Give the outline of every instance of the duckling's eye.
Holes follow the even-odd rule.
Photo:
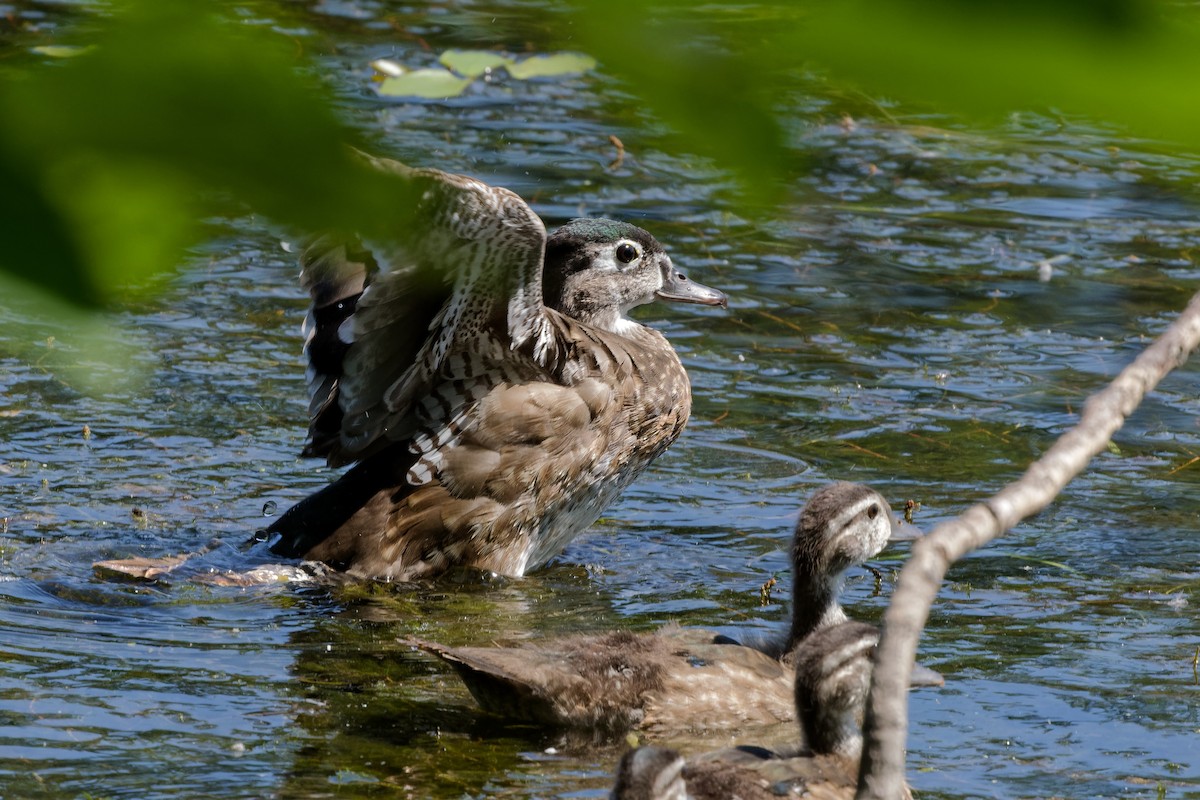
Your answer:
[[[638,249],[630,243],[622,243],[616,249],[616,257],[621,263],[628,264],[635,260],[639,255]]]
[[[868,519],[873,520],[879,515],[880,511],[880,507],[876,504],[872,504],[866,511]]]

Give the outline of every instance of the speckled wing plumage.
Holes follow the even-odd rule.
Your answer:
[[[614,632],[597,635],[581,635],[553,641],[542,647],[448,647],[416,638],[400,641],[436,655],[454,668],[482,708],[502,716],[561,727],[587,729],[612,735],[636,729],[659,735],[769,728],[794,721],[793,670],[759,651],[733,644],[715,644],[713,632],[672,626],[653,633]]]
[[[644,717],[642,694],[662,689],[664,663],[670,655],[662,639],[624,631],[606,634],[600,647],[590,647],[587,637],[569,641],[538,659],[530,659],[528,652],[513,649],[480,647],[453,648],[418,639],[405,639],[400,641],[434,654],[455,668],[481,706],[492,713],[551,726],[589,728],[616,735],[636,726]]]
[[[427,458],[451,433],[463,405],[479,398],[498,376],[517,371],[512,352],[529,343],[531,366],[547,367],[554,353],[541,290],[541,274],[546,235],[542,221],[513,192],[435,170],[412,169],[396,162],[364,156],[377,167],[417,184],[422,194],[415,217],[382,252],[386,269],[381,270],[372,254],[353,241],[324,236],[305,251],[301,277],[314,302],[306,326],[310,371],[310,455],[325,455],[333,466],[360,460],[390,442],[415,439],[414,448]],[[413,477],[417,483],[429,481],[434,465],[418,460]]]
[[[312,241],[302,255],[301,285],[310,295],[312,302],[302,328],[305,338],[304,350],[309,360],[307,375],[309,394],[309,441],[302,454],[308,456],[326,456],[331,466],[344,463],[341,438],[343,416],[339,401],[343,365],[349,345],[339,337],[340,326],[352,315],[368,282],[379,270],[374,258],[355,237],[325,234]]]
[[[688,796],[694,800],[725,800],[735,797],[745,800],[774,800],[782,796],[805,798],[809,800],[852,800],[856,792],[858,765],[857,760],[838,757],[805,755],[783,759],[769,754],[757,757],[730,750],[691,759],[681,772],[687,786]]]

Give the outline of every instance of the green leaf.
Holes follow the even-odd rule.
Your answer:
[[[89,154],[64,160],[49,171],[46,182],[49,194],[69,224],[82,249],[90,254],[88,268],[92,284],[110,292],[115,289],[146,286],[152,279],[169,274],[174,268],[183,249],[194,242],[193,224],[199,213],[195,199],[197,192],[196,184],[179,173],[153,161],[145,162],[135,158],[111,159]]]
[[[1200,141],[1200,107],[1186,99],[1195,95],[1195,77],[1200,69],[1200,27],[1195,5],[1124,0],[998,3],[962,3],[949,0],[912,0],[898,4],[873,0],[848,1],[820,5],[804,25],[782,32],[790,46],[838,77],[859,82],[871,93],[934,103],[957,112],[996,118],[1013,111],[1030,110],[1089,115],[1160,140],[1171,139],[1194,146]]]
[[[514,78],[521,80],[544,77],[554,77],[582,73],[594,69],[597,65],[596,59],[584,54],[567,52],[547,55],[535,55],[508,66],[508,72]]]
[[[392,97],[416,97],[430,99],[444,99],[459,96],[474,79],[460,77],[446,70],[433,68],[426,68],[406,72],[400,75],[387,78],[380,83],[377,90],[382,95]]]
[[[473,78],[481,76],[488,71],[502,66],[507,67],[513,64],[512,59],[500,53],[489,51],[452,49],[442,53],[438,60],[442,64],[460,75]]]
[[[570,41],[580,42],[660,119],[676,131],[686,147],[740,173],[747,197],[769,202],[782,191],[780,180],[790,159],[777,109],[786,88],[795,81],[788,73],[799,65],[795,52],[771,43],[793,32],[797,4],[777,4],[751,8],[711,7],[701,15],[692,4],[676,0],[655,6],[652,13],[634,0],[614,0],[584,4],[577,13]],[[639,19],[639,25],[629,25],[629,19]]]
[[[1156,0],[978,0],[821,0],[698,7],[682,0],[657,0],[651,6],[632,0],[579,3],[571,27],[557,41],[585,47],[685,141],[685,146],[741,173],[748,196],[771,197],[762,188],[802,168],[784,145],[783,125],[792,121],[799,74],[813,70],[833,83],[876,97],[930,105],[939,112],[998,121],[1015,111],[1081,114],[1152,139],[1195,148],[1200,142],[1200,105],[1191,101],[1200,67],[1200,6]]]
[[[5,243],[0,250],[0,269],[27,284],[81,306],[96,306],[102,301],[105,289],[85,265],[85,257],[68,221],[53,204],[36,172],[34,165],[0,148],[0,185],[5,187],[0,193],[0,235]]]

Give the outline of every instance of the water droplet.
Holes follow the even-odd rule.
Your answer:
[[[277,503],[274,501],[269,501],[262,507],[262,515],[265,517],[274,515],[277,508]]]

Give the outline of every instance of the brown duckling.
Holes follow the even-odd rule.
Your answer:
[[[622,631],[568,637],[529,647],[449,647],[417,639],[401,640],[434,654],[453,666],[481,707],[496,714],[538,723],[618,734],[633,728],[660,733],[687,731],[702,732],[777,725],[794,719],[793,671],[787,660],[707,631],[672,625],[648,634]],[[836,598],[847,569],[876,555],[901,525],[895,521],[886,499],[865,485],[841,482],[824,486],[813,495],[799,517],[791,550],[794,579],[792,621],[788,639],[797,641],[815,630],[847,619]]]
[[[647,745],[628,750],[619,762],[614,786],[610,795],[610,800],[688,800],[687,787],[683,774],[686,763],[681,754],[670,748]]]
[[[849,800],[855,796],[862,745],[862,717],[870,687],[873,657],[879,634],[872,625],[850,621],[823,628],[803,640],[794,651],[796,708],[807,749],[796,755],[782,756],[757,748],[733,748],[696,757],[686,762],[676,751],[659,747],[640,747],[625,753],[619,765],[610,800],[776,800],[780,797],[803,797],[818,800]]]
[[[340,478],[290,509],[267,529],[274,554],[318,561],[357,577],[410,581],[462,566],[516,577],[543,564],[592,523],[638,474],[679,436],[691,412],[690,383],[681,361],[663,334],[626,316],[632,308],[658,300],[725,306],[725,294],[687,279],[652,235],[632,224],[604,219],[576,219],[548,236],[542,221],[516,193],[466,177],[364,156],[371,164],[408,182],[418,197],[413,219],[373,252],[353,238],[322,236],[303,252],[301,279],[313,302],[305,325],[310,397],[308,456],[324,457],[331,466],[355,465]]]

